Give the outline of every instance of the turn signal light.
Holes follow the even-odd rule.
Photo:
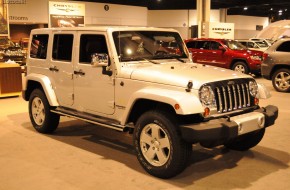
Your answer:
[[[266,60],[268,58],[269,54],[265,53],[263,55],[263,60]]]
[[[179,110],[180,109],[180,105],[179,104],[175,104],[174,106],[175,110]]]
[[[254,99],[254,104],[257,105],[259,104],[259,99],[257,98]]]

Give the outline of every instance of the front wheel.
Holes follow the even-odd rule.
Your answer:
[[[177,126],[173,119],[174,117],[169,116],[168,113],[163,112],[159,111],[149,111],[145,113],[138,119],[134,133],[134,145],[137,155],[138,160],[144,169],[150,174],[157,177],[166,179],[175,176],[184,170],[187,165],[188,160],[192,151],[191,144],[184,142],[181,138],[177,129]]]
[[[273,75],[272,80],[273,87],[279,92],[290,92],[290,70],[285,68],[286,69],[280,69],[276,71]]]
[[[50,111],[50,106],[46,97],[43,91],[39,89],[35,89],[31,94],[29,101],[29,116],[34,128],[39,132],[42,133],[50,133],[54,131],[57,127],[59,123],[60,116]]]
[[[245,151],[255,146],[261,141],[263,137],[265,132],[265,128],[263,128],[263,129],[246,134],[236,138],[236,139],[231,140],[223,145],[226,147],[233,150],[241,151]]]
[[[249,73],[249,69],[247,65],[246,64],[246,63],[239,61],[233,64],[235,65],[232,66],[232,70],[247,74]]]

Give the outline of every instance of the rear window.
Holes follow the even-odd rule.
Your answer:
[[[287,42],[284,42],[278,47],[276,51],[286,52],[290,52],[290,41],[285,41]]]
[[[42,59],[46,59],[47,53],[47,48],[48,40],[49,36],[46,34],[42,34],[44,35],[33,35],[32,37],[30,51],[30,57],[33,58]]]

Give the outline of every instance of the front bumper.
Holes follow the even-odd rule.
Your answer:
[[[182,138],[186,141],[192,143],[215,141],[226,141],[241,135],[273,125],[278,116],[278,107],[271,105],[269,105],[264,108],[257,109],[253,112],[247,113],[232,117],[215,119],[205,122],[195,124],[187,125],[180,126]]]

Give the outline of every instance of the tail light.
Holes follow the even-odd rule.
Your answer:
[[[269,54],[265,53],[263,53],[263,60],[266,60],[268,58]]]

